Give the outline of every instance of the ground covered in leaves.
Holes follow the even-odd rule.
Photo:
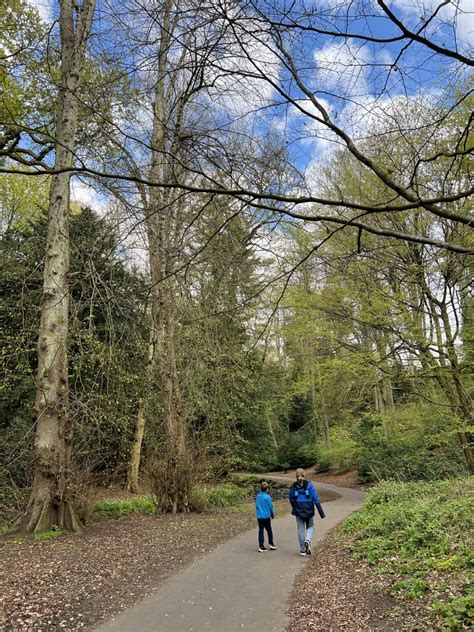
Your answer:
[[[0,615],[0,628],[7,632],[43,632],[63,629],[72,632],[109,619],[116,613],[130,606],[156,589],[162,581],[224,541],[256,525],[253,506],[247,511],[222,511],[214,513],[177,515],[137,516],[98,523],[88,527],[82,535],[65,535],[53,540],[16,542],[6,538],[0,539],[0,555],[2,572],[3,622]]]
[[[407,610],[405,603],[401,609],[400,603],[388,594],[389,582],[374,574],[368,564],[354,561],[336,540],[336,532],[334,529],[319,545],[314,548],[312,556],[305,559],[305,569],[296,579],[289,603],[288,615],[291,620],[286,632],[330,632],[334,631],[367,632],[395,632],[401,630],[416,629],[416,612]]]

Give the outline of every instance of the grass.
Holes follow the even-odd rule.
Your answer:
[[[224,483],[213,486],[197,486],[193,492],[192,504],[196,510],[201,511],[207,510],[211,508],[220,509],[236,508],[247,499],[249,494],[248,490],[231,483]],[[146,496],[125,500],[106,500],[94,505],[92,520],[115,519],[119,518],[132,514],[141,514],[150,515],[156,513],[156,505],[152,498]]]
[[[249,491],[233,483],[227,482],[212,486],[200,486],[197,488],[199,494],[201,494],[207,507],[211,507],[221,509],[225,509],[237,506],[247,500],[249,495]]]
[[[136,513],[150,515],[155,513],[156,509],[155,504],[151,498],[145,496],[127,500],[107,500],[97,503],[93,510],[93,516],[94,520],[101,519],[115,519]]]
[[[54,527],[50,530],[35,534],[34,538],[39,541],[43,541],[47,540],[54,539],[60,536],[64,533],[62,530],[57,527],[53,526]]]
[[[415,606],[419,603],[421,621],[428,629],[455,630],[465,630],[474,615],[474,594],[472,590],[474,555],[472,548],[474,537],[474,477],[427,483],[403,483],[385,482],[370,491],[362,510],[348,518],[341,528],[342,540],[352,551],[356,558],[369,562],[377,572],[391,578],[391,592],[402,600],[411,600]]]

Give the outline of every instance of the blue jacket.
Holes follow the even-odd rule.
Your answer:
[[[256,515],[257,519],[261,519],[274,518],[274,513],[272,500],[270,496],[267,492],[262,491],[257,494],[256,500]]]
[[[289,498],[292,508],[292,515],[305,519],[313,517],[315,513],[314,508],[315,505],[321,518],[325,518],[325,515],[321,505],[316,491],[311,482],[305,480],[300,487],[295,481],[291,487],[289,493]]]

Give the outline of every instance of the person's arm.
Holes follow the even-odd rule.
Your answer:
[[[311,497],[315,505],[319,515],[321,519],[325,518],[325,514],[321,504],[318,496],[316,490],[312,484],[311,485]]]
[[[320,501],[317,493],[315,488],[312,483],[309,483],[309,489],[312,501],[313,501],[315,505],[319,503],[320,503]]]
[[[274,511],[272,499],[269,495],[269,506],[271,519],[274,519]]]

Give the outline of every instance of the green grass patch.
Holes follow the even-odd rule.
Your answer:
[[[385,482],[370,491],[361,510],[347,519],[341,528],[342,542],[351,549],[356,558],[363,559],[373,565],[376,572],[394,577],[391,592],[402,599],[422,600],[427,625],[434,626],[438,629],[462,630],[467,624],[474,608],[474,594],[472,590],[474,559],[472,548],[474,537],[474,477],[426,483],[403,483]]]
[[[205,493],[207,497],[208,503],[210,506],[218,508],[229,508],[244,502],[248,496],[248,490],[230,482],[224,483],[215,486],[205,488]]]
[[[38,541],[44,541],[57,538],[65,533],[58,527],[52,526],[54,527],[50,530],[38,533],[34,535],[34,539]]]
[[[208,510],[213,508],[222,509],[236,509],[243,503],[248,500],[249,490],[230,482],[211,486],[201,485],[196,486],[193,490],[191,498],[191,503],[192,509],[199,512]]]
[[[156,508],[155,504],[151,498],[146,496],[127,500],[108,500],[97,503],[93,510],[93,519],[115,519],[136,513],[150,515],[156,513]]]

